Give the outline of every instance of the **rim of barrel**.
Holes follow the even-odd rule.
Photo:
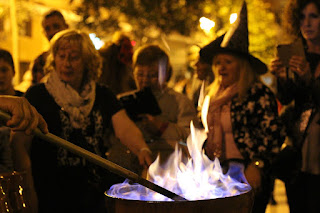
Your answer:
[[[177,201],[171,200],[173,201],[161,201],[145,200],[127,199],[114,196],[107,194],[107,192],[104,193],[106,197],[113,199],[116,199],[121,201],[138,202],[155,203],[169,203],[176,202],[174,203],[197,202],[206,202],[215,200],[230,199],[235,199],[238,197],[246,195],[249,196],[253,196],[253,190],[251,189],[247,191],[237,195],[225,197],[220,197],[211,199],[193,200],[185,200]]]

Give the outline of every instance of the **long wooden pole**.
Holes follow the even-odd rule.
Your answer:
[[[63,139],[57,136],[50,133],[44,134],[37,128],[34,132],[34,135],[48,142],[50,142],[60,147],[62,147],[82,157],[83,157],[89,161],[94,163],[108,170],[113,173],[129,179],[132,181],[140,184],[175,201],[185,201],[186,199],[172,192],[141,177],[135,173],[120,166],[104,158],[86,150]],[[0,119],[6,121],[10,119],[10,115],[7,113],[0,110]]]

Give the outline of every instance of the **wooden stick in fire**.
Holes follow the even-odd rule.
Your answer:
[[[186,199],[172,192],[141,177],[135,173],[120,166],[110,161],[71,143],[70,142],[50,133],[44,134],[37,128],[34,132],[34,135],[44,140],[52,143],[56,145],[64,148],[100,166],[110,171],[111,172],[121,176],[148,188],[173,200],[178,201],[182,201]],[[4,111],[0,110],[0,119],[6,121],[10,120],[10,115]]]

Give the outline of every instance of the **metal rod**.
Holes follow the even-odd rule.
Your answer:
[[[50,133],[44,134],[38,128],[34,130],[34,135],[44,140],[64,148],[100,166],[110,171],[111,172],[121,176],[146,187],[173,200],[178,201],[186,201],[186,199],[166,189],[147,180],[141,177],[135,173],[120,166],[112,162],[78,146],[73,144],[70,142]],[[0,110],[0,119],[7,121],[12,117],[7,113]]]

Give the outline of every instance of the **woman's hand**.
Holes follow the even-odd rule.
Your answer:
[[[289,66],[290,70],[297,74],[299,77],[307,82],[310,81],[312,76],[309,63],[307,63],[303,57],[299,56],[292,56],[289,62]]]
[[[147,147],[144,147],[139,150],[138,157],[140,165],[145,167],[145,168],[149,167],[152,163],[152,161],[151,154],[152,154],[151,150]]]
[[[127,115],[124,109],[122,109],[112,116],[112,121],[115,133],[116,136],[120,139],[121,143],[125,145],[138,157],[140,165],[142,165],[146,167],[150,165],[152,163],[151,152],[146,144],[142,134],[140,130],[139,129]]]
[[[269,69],[270,69],[270,72],[278,78],[284,80],[286,80],[287,76],[286,73],[286,69],[283,64],[279,57],[275,58],[271,61]]]
[[[10,113],[12,115],[11,120],[7,121],[6,125],[12,128],[13,131],[25,131],[26,135],[30,135],[38,126],[43,133],[48,133],[48,128],[46,123],[44,119],[28,101],[28,100],[22,97],[6,96],[0,96],[0,108],[5,111]]]

